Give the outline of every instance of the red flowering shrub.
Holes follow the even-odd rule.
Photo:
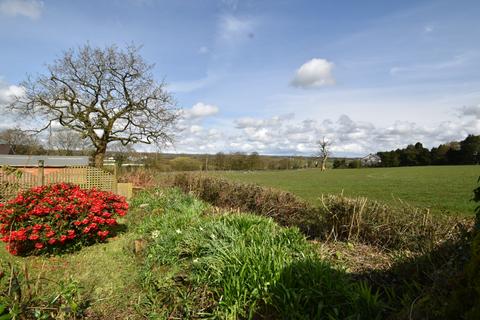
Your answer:
[[[95,189],[83,189],[75,185],[62,183],[33,188],[19,193],[17,197],[4,204],[0,204],[0,229],[1,241],[6,242],[8,251],[15,255],[32,253],[57,252],[70,248],[105,240],[117,223],[116,217],[125,215],[128,208],[125,198],[109,192],[100,191]]]

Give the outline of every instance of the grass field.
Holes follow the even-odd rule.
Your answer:
[[[429,208],[436,213],[444,212],[454,214],[473,215],[474,203],[470,200],[473,195],[472,191],[475,187],[480,173],[480,166],[430,166],[426,167],[373,168],[357,169],[339,169],[322,172],[318,169],[310,169],[283,171],[226,172],[217,172],[212,174],[237,181],[248,183],[254,183],[292,192],[312,203],[317,204],[322,194],[338,194],[342,192],[348,196],[364,196],[370,199],[396,205],[403,201],[418,207]]]

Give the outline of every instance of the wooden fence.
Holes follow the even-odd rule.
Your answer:
[[[36,186],[65,182],[79,185],[83,188],[95,188],[106,191],[117,192],[117,182],[115,174],[109,172],[99,168],[87,166],[56,168],[44,168],[40,166],[36,168],[23,169],[21,168],[15,169],[10,167],[6,168],[0,168],[0,202],[4,202],[16,195],[18,191],[30,188]]]

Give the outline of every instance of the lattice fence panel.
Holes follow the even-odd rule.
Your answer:
[[[38,177],[34,175],[29,173],[16,170],[0,168],[0,203],[5,202],[12,198],[21,190],[25,190],[38,185]]]
[[[106,191],[116,192],[117,183],[115,175],[102,169],[88,166],[83,166],[79,167],[70,167],[54,169],[43,175],[44,184],[63,183],[61,182],[77,184],[86,189],[94,188]],[[7,170],[0,168],[0,203],[6,201],[16,195],[18,191],[41,185],[42,178],[41,175],[42,170],[38,169],[38,176],[27,172]]]

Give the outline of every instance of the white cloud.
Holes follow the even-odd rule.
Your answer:
[[[203,131],[203,127],[202,127],[198,125],[192,125],[190,128],[190,132],[194,134],[195,134],[199,133]]]
[[[219,27],[219,33],[220,39],[229,42],[233,42],[240,41],[245,39],[252,38],[254,34],[253,32],[255,24],[253,20],[247,18],[243,18],[235,16],[228,14],[220,16]]]
[[[3,82],[0,79],[0,106],[11,103],[15,98],[16,97],[21,97],[24,93],[25,91],[23,87],[14,85],[8,85]]]
[[[429,148],[454,140],[462,140],[469,134],[480,134],[480,118],[472,119],[471,115],[476,115],[477,109],[466,109],[465,116],[458,121],[445,121],[428,125],[420,125],[414,122],[406,121],[396,121],[390,125],[384,126],[378,126],[366,121],[355,121],[346,115],[342,115],[335,121],[328,119],[320,121],[313,119],[308,119],[301,121],[294,121],[292,115],[278,116],[264,119],[254,118],[243,118],[234,120],[234,126],[227,126],[222,130],[218,130],[214,141],[210,140],[203,141],[199,139],[199,133],[205,139],[205,132],[199,130],[191,135],[199,145],[212,144],[218,148],[211,151],[216,152],[220,151],[229,152],[251,152],[255,151],[265,154],[294,154],[313,155],[316,151],[316,141],[324,137],[333,142],[332,149],[335,156],[361,156],[369,153],[400,148],[413,143],[420,142]]]
[[[10,16],[23,16],[35,19],[39,18],[41,16],[44,5],[42,1],[34,0],[4,0],[0,2],[0,13]]]
[[[333,63],[321,58],[315,58],[305,63],[297,70],[295,75],[291,83],[293,86],[303,88],[316,88],[328,85],[332,85],[335,84],[335,80],[332,74],[332,71],[334,67]]]
[[[218,113],[219,112],[219,108],[217,106],[203,103],[204,102],[198,102],[190,109],[185,110],[184,113],[185,117],[189,119],[202,118],[214,115]]]
[[[461,108],[460,109],[460,115],[463,116],[471,116],[477,118],[475,119],[480,119],[480,104],[479,104],[475,106],[465,106]]]

